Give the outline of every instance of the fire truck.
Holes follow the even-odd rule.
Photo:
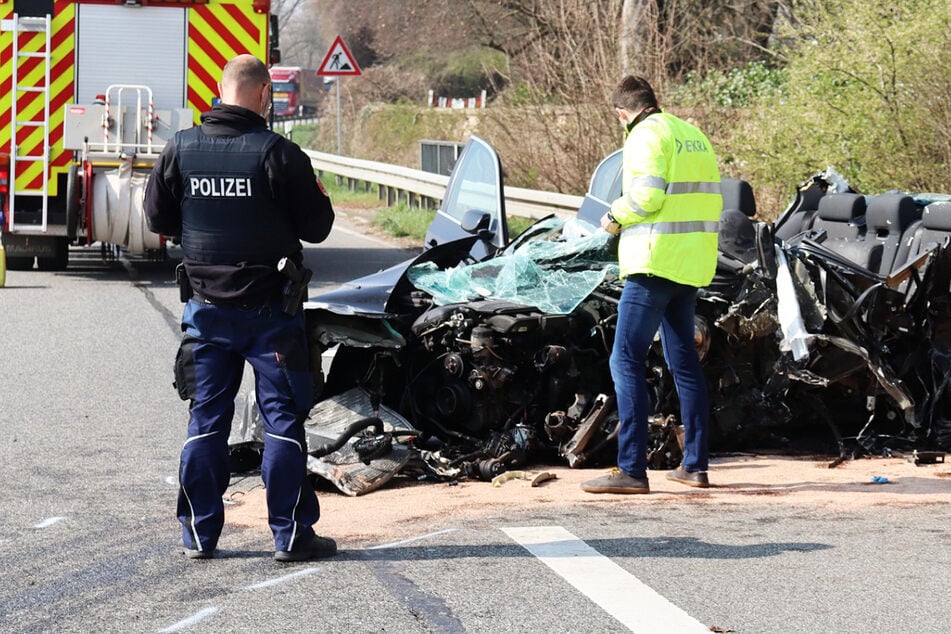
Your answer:
[[[209,110],[216,97],[222,66],[233,56],[249,52],[267,63],[278,58],[275,23],[267,0],[0,0],[0,238],[10,270],[32,269],[61,270],[67,266],[70,246],[92,246],[98,243],[104,256],[112,259],[121,252],[152,258],[165,258],[166,238],[148,231],[143,211],[144,191],[148,176],[166,142],[179,130],[196,125],[201,112]]]
[[[281,117],[289,117],[313,115],[317,113],[320,99],[325,91],[322,77],[318,76],[316,69],[286,66],[272,66],[270,70],[273,94],[273,115]]]

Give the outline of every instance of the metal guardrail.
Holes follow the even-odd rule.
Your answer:
[[[367,190],[372,183],[378,185],[381,200],[386,200],[389,206],[403,201],[412,206],[436,208],[441,200],[449,180],[446,176],[394,165],[308,150],[303,150],[309,157],[314,168],[318,173],[327,172],[347,181],[351,189],[356,189],[362,183]],[[505,186],[506,212],[511,215],[533,218],[540,218],[553,213],[560,216],[575,215],[584,197],[543,191]]]

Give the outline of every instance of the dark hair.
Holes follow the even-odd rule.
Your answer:
[[[649,107],[658,108],[658,103],[654,92],[649,82],[643,77],[631,75],[627,75],[619,82],[612,95],[612,106],[635,112]]]

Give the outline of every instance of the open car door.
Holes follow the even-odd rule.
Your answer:
[[[509,239],[504,203],[502,168],[497,152],[483,139],[473,135],[464,147],[453,169],[443,200],[425,237],[424,250],[453,241],[478,236],[470,255],[476,261],[481,260],[504,247]]]
[[[586,222],[596,228],[600,227],[600,219],[610,208],[612,202],[621,196],[622,150],[618,149],[603,159],[595,169],[591,178],[581,206],[578,211],[578,219]]]

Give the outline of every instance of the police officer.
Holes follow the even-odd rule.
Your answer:
[[[201,116],[201,126],[179,132],[164,148],[146,188],[145,211],[151,231],[180,238],[190,298],[185,306],[182,324],[184,336],[176,358],[176,385],[181,397],[191,401],[188,435],[181,454],[177,514],[182,526],[182,546],[187,557],[201,559],[213,557],[225,519],[222,499],[230,480],[228,439],[245,360],[253,367],[257,402],[264,428],[264,446],[261,469],[277,561],[296,561],[332,555],[338,550],[334,540],[316,535],[312,527],[320,515],[316,495],[307,478],[304,420],[314,401],[302,310],[282,311],[282,292],[289,280],[277,270],[278,263],[285,256],[303,271],[301,240],[320,243],[330,234],[334,211],[306,156],[297,145],[268,130],[265,118],[271,105],[268,68],[252,55],[240,55],[226,63],[218,87],[222,102]]]
[[[618,251],[620,274],[626,279],[618,309],[615,341],[610,360],[619,417],[618,468],[607,475],[584,483],[581,488],[592,493],[648,493],[647,462],[648,422],[651,410],[645,371],[647,353],[659,327],[666,361],[674,377],[685,431],[683,463],[666,477],[691,487],[709,487],[707,435],[709,408],[706,386],[694,340],[697,289],[712,282],[717,262],[718,225],[722,204],[717,158],[707,137],[693,125],[660,110],[651,85],[641,77],[627,76],[618,84],[612,96],[615,112],[627,132],[622,161],[623,192],[600,221],[607,232],[620,235]]]

